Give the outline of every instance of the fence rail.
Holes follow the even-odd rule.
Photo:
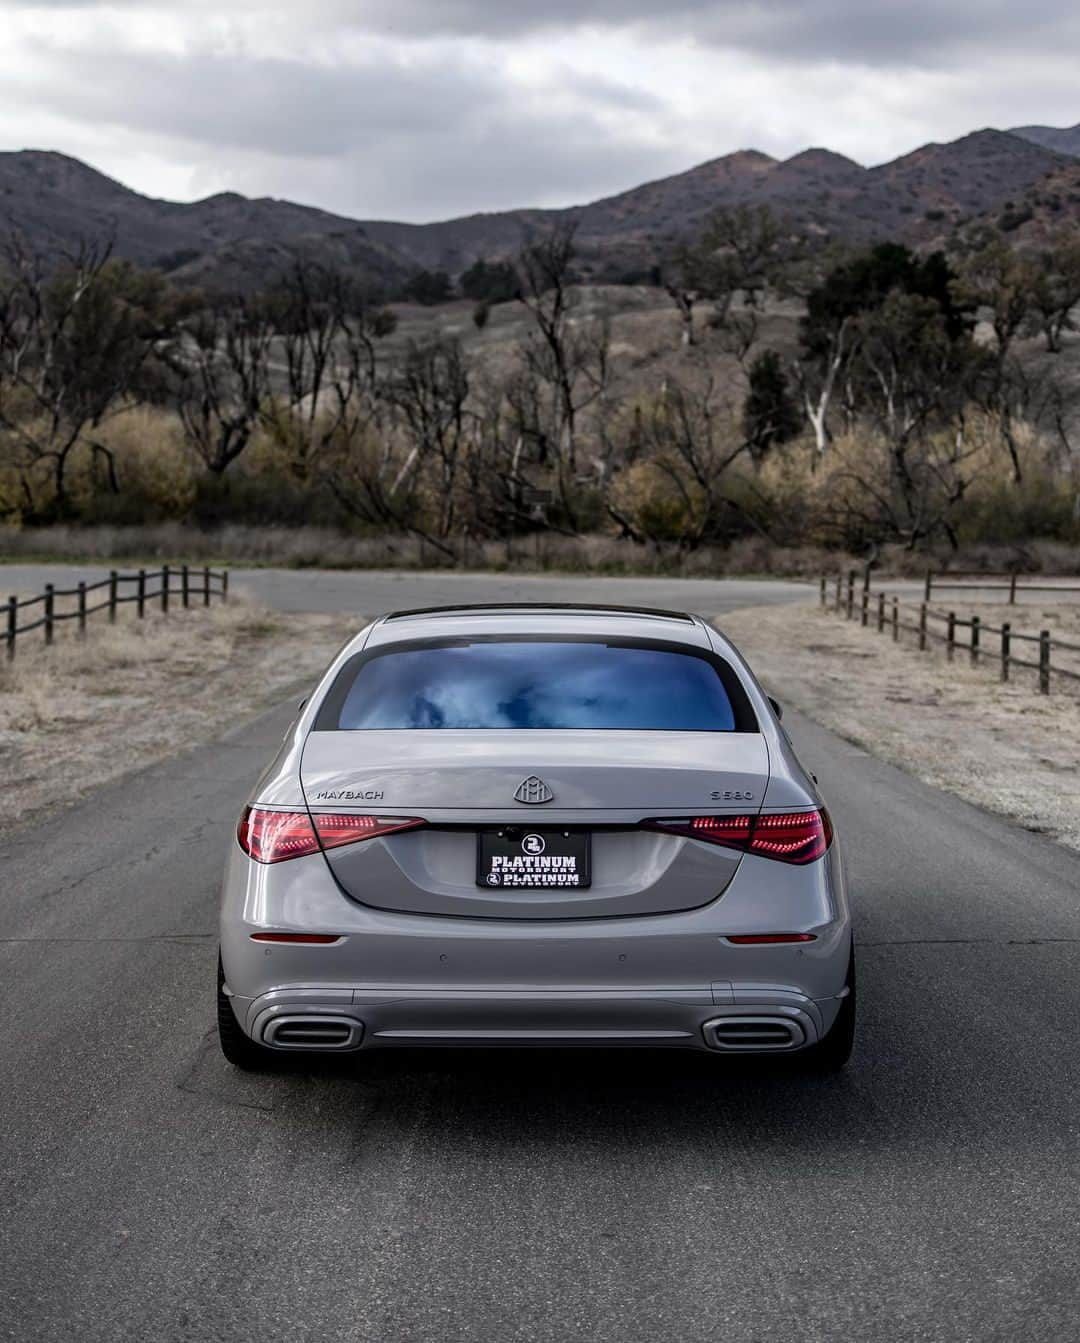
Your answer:
[[[228,600],[228,570],[216,571],[206,567],[164,565],[158,570],[124,573],[114,570],[105,578],[93,583],[80,582],[73,587],[63,588],[48,583],[42,593],[26,598],[9,597],[6,604],[6,618],[3,635],[8,660],[14,659],[17,639],[42,629],[45,644],[53,644],[57,625],[76,620],[78,636],[84,637],[89,617],[107,611],[109,623],[115,623],[119,606],[135,604],[138,618],[144,618],[149,604],[158,603],[162,613],[167,614],[174,596],[185,609],[198,599],[208,607],[213,597]],[[75,599],[74,609],[58,610],[58,602]],[[19,614],[39,609],[41,613],[26,622]],[[101,592],[103,597],[92,601]]]
[[[1080,683],[1080,670],[1053,663],[1054,652],[1080,655],[1080,644],[1053,635],[1051,631],[1027,632],[1013,629],[1011,621],[995,627],[975,615],[965,619],[952,610],[934,609],[927,601],[917,604],[900,602],[899,597],[880,591],[872,592],[866,579],[856,592],[856,571],[850,570],[846,576],[836,573],[834,594],[829,598],[833,585],[826,573],[820,579],[821,608],[831,607],[851,619],[859,618],[864,628],[873,623],[879,633],[889,632],[896,643],[902,631],[916,634],[919,651],[926,651],[932,641],[944,646],[947,659],[954,662],[957,652],[966,653],[972,665],[997,664],[1002,682],[1009,682],[1011,669],[1019,667],[1036,671],[1039,694],[1049,694],[1054,676]],[[1013,643],[1036,645],[1037,660],[1015,656]],[[1053,591],[1069,591],[1074,589],[1054,587]],[[991,638],[998,641],[996,648],[989,645]],[[962,631],[970,631],[965,638],[958,637]],[[905,613],[916,618],[905,620]]]
[[[981,571],[936,571],[928,569],[925,576],[924,599],[929,605],[935,590],[945,590],[1007,592],[1009,604],[1016,604],[1017,595],[1030,592],[1071,593],[1080,593],[1080,581],[1065,580],[1050,584],[1038,581],[1041,575],[1029,576],[1021,575],[1014,571],[998,574]]]

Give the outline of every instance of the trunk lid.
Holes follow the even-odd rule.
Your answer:
[[[304,748],[300,775],[308,804],[312,809],[365,808],[426,817],[430,811],[485,812],[500,820],[506,812],[558,814],[567,811],[689,809],[692,814],[759,808],[770,774],[765,738],[755,733],[498,730],[479,731],[328,731],[311,733]],[[528,779],[538,779],[553,796],[543,805],[524,804],[514,795]]]
[[[740,854],[680,837],[634,828],[650,816],[758,812],[769,778],[768,749],[760,734],[716,733],[438,730],[313,732],[304,747],[300,776],[310,809],[422,817],[429,827],[327,851],[325,857],[344,892],[365,905],[402,912],[510,919],[559,919],[659,913],[702,906],[721,896],[739,866]],[[591,885],[581,889],[485,888],[478,880],[478,832],[509,826],[514,840],[539,832],[556,842],[559,829],[591,835]]]

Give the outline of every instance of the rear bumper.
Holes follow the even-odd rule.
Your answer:
[[[352,990],[293,987],[278,989],[251,999],[233,996],[234,1010],[250,1037],[274,1048],[345,1051],[409,1047],[635,1047],[695,1049],[722,1052],[791,1052],[819,1041],[833,1024],[842,999],[812,1000],[791,987],[747,985],[708,990],[641,989],[634,992],[603,990],[568,992],[468,990],[444,991],[361,987]]]
[[[320,856],[265,869],[235,851],[226,876],[220,939],[226,982],[238,1020],[250,1037],[273,1048],[359,1050],[415,1046],[630,1046],[754,1052],[791,1051],[817,1042],[832,1026],[844,995],[852,936],[839,856],[835,849],[813,868],[793,868],[749,858],[722,897],[704,908],[652,916],[534,923],[408,915],[364,907],[342,896]],[[770,931],[813,932],[815,941],[801,945],[737,946],[726,939],[733,934]],[[335,933],[340,939],[327,947],[252,942],[252,934],[265,930]]]

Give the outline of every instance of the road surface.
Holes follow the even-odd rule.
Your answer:
[[[19,1343],[322,1340],[368,1343],[692,1343],[837,1340],[1074,1340],[1080,1297],[1077,1002],[1080,979],[1080,858],[932,790],[792,714],[790,728],[805,760],[819,775],[847,847],[860,941],[861,1038],[849,1072],[826,1080],[695,1056],[408,1054],[250,1077],[231,1070],[218,1055],[212,1023],[217,878],[241,798],[292,714],[291,701],[223,739],[110,786],[49,822],[0,841],[0,1146],[0,1337]]]
[[[792,582],[748,579],[726,580],[550,575],[533,575],[365,570],[325,571],[257,569],[230,569],[230,590],[247,593],[268,607],[282,611],[349,612],[371,615],[399,609],[477,602],[538,601],[632,604],[715,613],[729,608],[795,600],[811,594],[810,586]],[[108,576],[108,567],[85,565],[4,565],[0,567],[0,595],[39,593],[49,581],[58,587],[72,587],[80,581],[93,582]]]

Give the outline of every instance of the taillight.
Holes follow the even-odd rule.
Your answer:
[[[282,812],[250,807],[245,809],[238,826],[237,835],[241,848],[255,861],[268,864],[317,853],[322,849],[334,848],[425,825],[422,819],[332,813]]]
[[[658,819],[643,822],[646,828],[665,831],[791,864],[806,865],[824,856],[832,841],[833,829],[827,811],[822,808],[798,813],[766,813],[756,816],[715,816],[668,820]]]

